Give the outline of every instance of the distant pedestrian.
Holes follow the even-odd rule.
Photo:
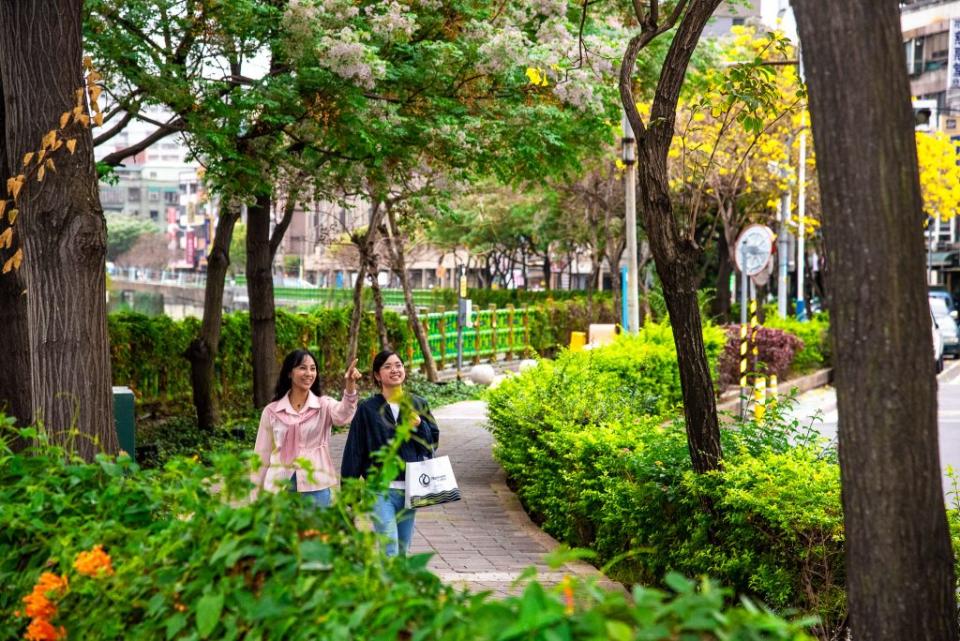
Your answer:
[[[332,424],[345,425],[353,419],[357,408],[358,398],[356,385],[361,376],[354,360],[347,369],[345,375],[345,390],[341,401],[322,395],[315,358],[308,350],[298,349],[288,354],[284,360],[276,385],[273,400],[263,409],[254,451],[260,456],[261,465],[253,480],[258,489],[298,491],[309,496],[320,508],[329,506],[332,499],[332,489],[338,482],[336,471],[329,452],[329,442]],[[301,466],[297,459],[304,459],[310,467]]]
[[[381,390],[361,403],[351,425],[344,451],[341,472],[343,478],[365,477],[375,463],[371,455],[391,442],[395,435],[397,426],[407,419],[406,413],[413,407],[414,414],[411,418],[414,427],[410,438],[399,446],[399,455],[405,462],[422,461],[432,457],[439,441],[439,429],[424,398],[404,392],[402,387],[406,377],[405,366],[397,353],[385,349],[375,356],[372,367],[372,377]],[[404,474],[402,470],[391,482],[388,489],[378,496],[374,507],[373,520],[375,530],[387,538],[386,554],[390,556],[405,555],[409,549],[414,529],[414,510],[404,510]]]

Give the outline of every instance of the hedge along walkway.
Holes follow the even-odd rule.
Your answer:
[[[418,510],[412,553],[435,552],[428,566],[445,582],[479,591],[489,590],[500,596],[517,593],[521,590],[512,586],[514,580],[529,566],[537,566],[539,580],[546,585],[556,585],[566,574],[598,578],[608,588],[620,588],[619,584],[606,580],[597,569],[585,562],[572,562],[555,570],[543,563],[543,556],[557,547],[558,543],[532,523],[515,496],[508,488],[503,470],[492,458],[493,437],[485,427],[487,406],[481,401],[462,401],[433,411],[441,430],[439,454],[450,456],[463,499],[459,502]],[[339,461],[346,437],[344,432],[332,436],[331,447],[334,460]]]

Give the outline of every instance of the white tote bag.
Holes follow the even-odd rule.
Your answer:
[[[460,500],[461,497],[448,455],[417,462],[407,462],[405,470],[405,505],[406,509],[425,507]]]

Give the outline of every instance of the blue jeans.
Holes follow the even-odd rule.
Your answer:
[[[405,494],[404,490],[391,488],[377,496],[373,511],[373,522],[376,533],[386,536],[387,540],[385,552],[387,556],[405,555],[411,544],[414,528],[415,510],[405,510],[404,505]]]
[[[320,490],[300,492],[301,494],[310,498],[318,508],[326,508],[330,506],[332,501],[332,495],[330,487]],[[291,479],[290,491],[297,492],[296,476],[295,472]]]

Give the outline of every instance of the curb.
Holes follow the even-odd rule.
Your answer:
[[[786,380],[780,383],[778,397],[789,393],[795,392],[799,394],[830,384],[833,379],[833,368],[826,368],[798,378]],[[739,409],[740,395],[740,387],[731,387],[721,394],[717,402],[717,411],[733,411]]]

